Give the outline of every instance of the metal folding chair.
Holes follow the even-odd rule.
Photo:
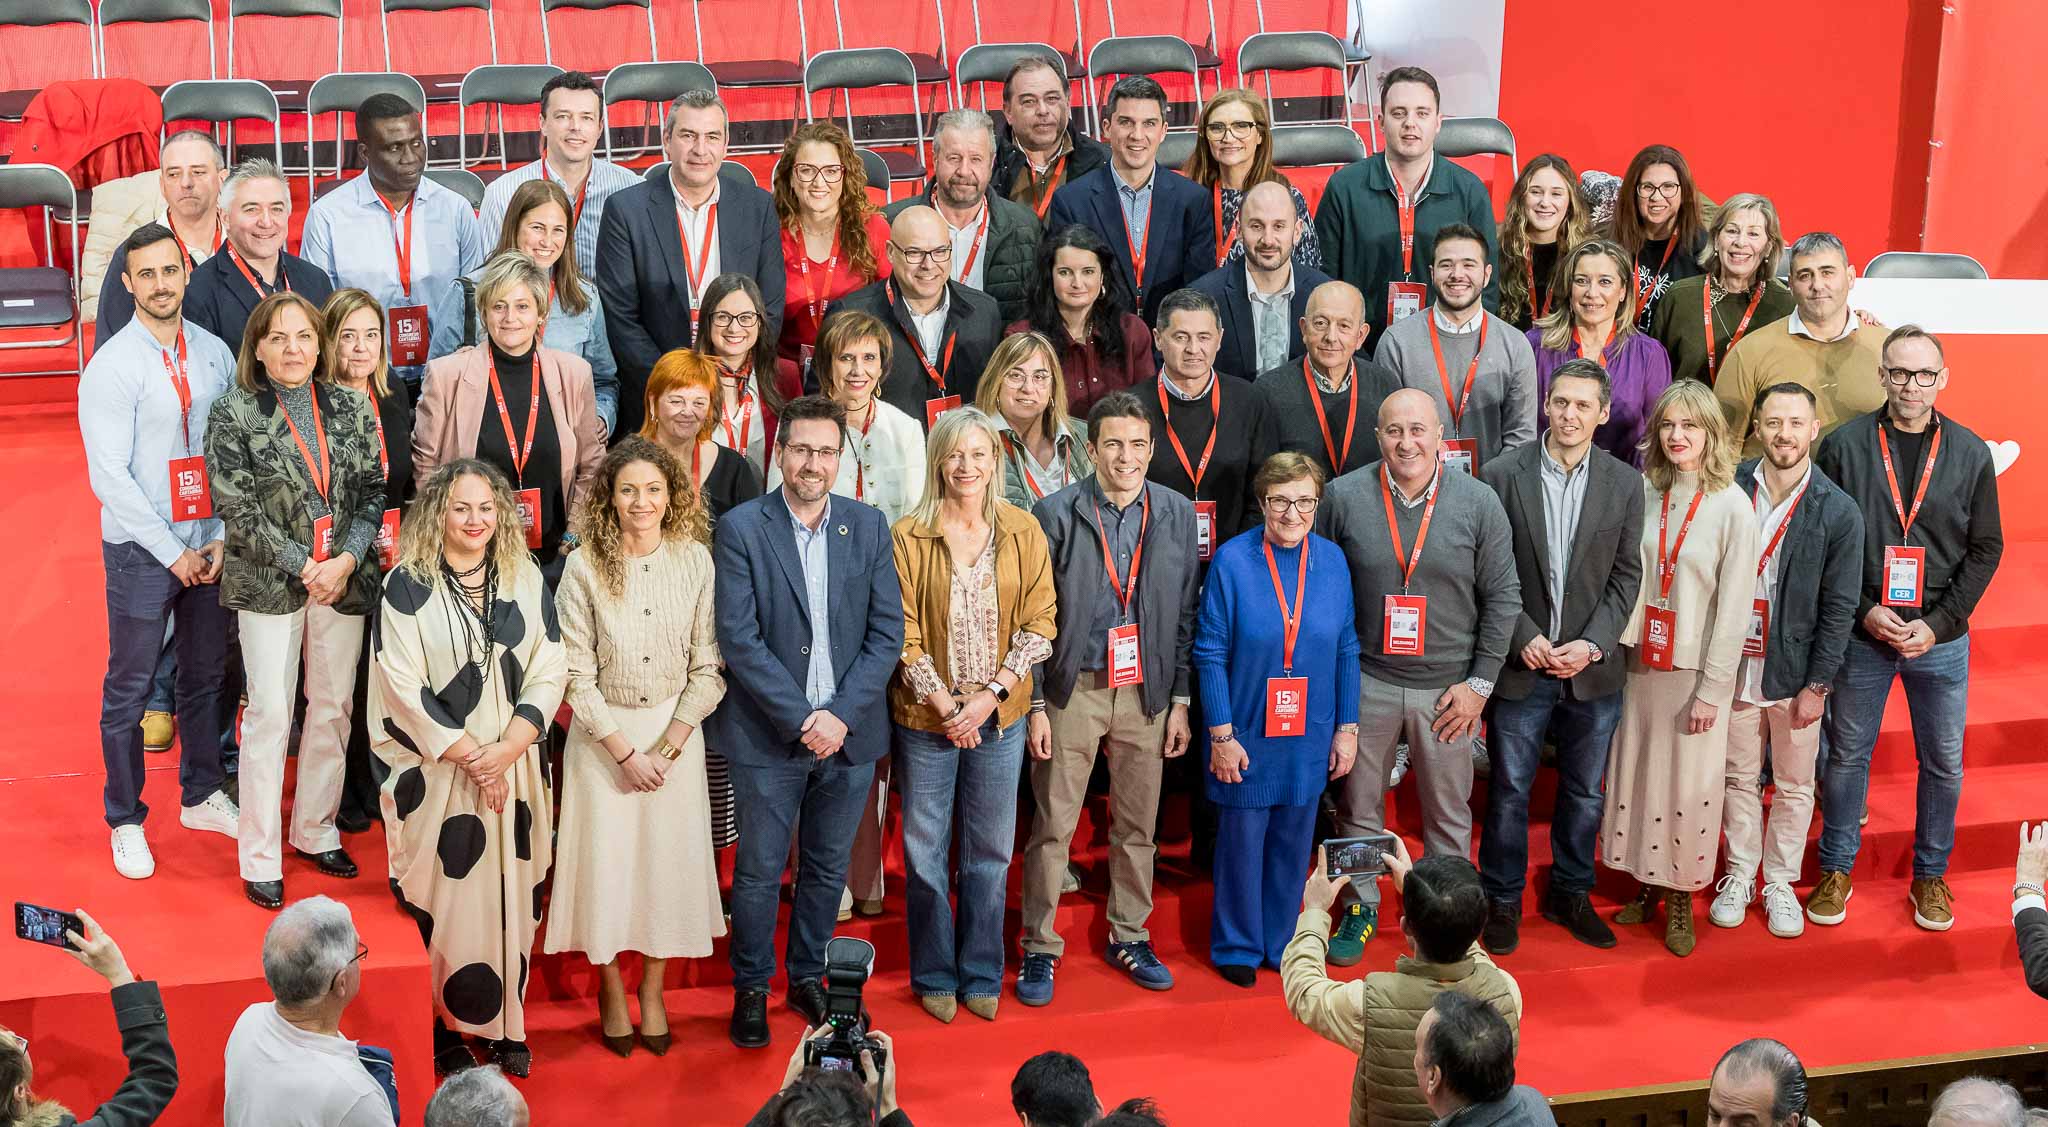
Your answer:
[[[84,74],[71,77],[99,77],[101,70],[94,16],[90,0],[0,0],[0,28],[12,27],[21,28],[76,24],[86,28]],[[0,91],[0,121],[18,122],[22,120],[29,103],[41,89]]]
[[[513,105],[539,105],[542,88],[550,79],[565,72],[561,68],[546,64],[506,64],[475,68],[463,77],[458,97],[461,119],[458,135],[458,166],[467,170],[470,164],[466,149],[468,108],[475,105],[487,106],[495,117],[500,163],[499,173],[510,168],[509,154],[503,120],[503,107]],[[479,159],[488,156],[488,138]]]
[[[544,62],[554,66],[548,14],[552,11],[565,8],[595,11],[637,6],[645,11],[649,48],[649,61],[659,61],[659,51],[651,0],[540,0],[540,20],[543,33]],[[605,72],[593,72],[601,80]]]
[[[315,81],[307,94],[308,146],[308,164],[307,177],[309,197],[318,190],[315,181],[320,170],[316,152],[316,121],[322,114],[332,114],[334,126],[333,180],[340,180],[345,163],[343,113],[352,113],[366,98],[379,93],[392,93],[404,98],[417,114],[425,115],[427,100],[423,86],[415,76],[395,72],[330,74]]]
[[[386,71],[400,70],[392,62],[390,18],[393,12],[438,13],[468,10],[482,11],[489,50],[488,62],[473,65],[497,65],[499,61],[497,47],[494,15],[490,0],[380,0],[380,28],[384,44],[384,67]],[[421,84],[430,103],[451,104],[458,102],[461,81],[466,72],[425,73],[408,70]]]
[[[1094,91],[1095,84],[1103,79],[1131,75],[1186,74],[1193,83],[1195,103],[1199,106],[1204,100],[1200,76],[1201,66],[1194,47],[1184,40],[1169,34],[1105,38],[1090,50],[1088,60],[1088,100],[1095,132],[1099,137],[1101,130],[1101,99]],[[1192,130],[1196,124],[1192,120],[1186,129]]]
[[[207,0],[100,0],[98,11],[98,42],[99,60],[97,73],[103,77],[109,77],[106,64],[106,41],[108,28],[120,25],[139,24],[159,25],[183,22],[203,23],[206,39],[207,78],[219,76],[215,56],[215,36],[211,7]]]
[[[657,116],[656,107],[664,114],[668,104],[684,93],[693,90],[706,90],[715,94],[718,89],[716,79],[708,68],[698,62],[638,62],[619,64],[609,72],[602,87],[604,122],[604,148],[606,160],[615,160],[612,136],[611,106],[622,103],[643,102],[646,108],[641,126],[641,144],[635,148],[620,150],[617,155],[631,157],[660,150],[660,143],[647,144],[647,134]]]
[[[292,19],[326,19],[334,21],[335,63],[327,73],[345,72],[343,59],[345,18],[342,0],[229,0],[227,59],[227,78],[236,78],[236,22],[239,17],[258,16]],[[281,112],[303,113],[312,77],[302,79],[259,79],[275,93]]]
[[[1314,117],[1287,124],[1340,124],[1348,128],[1354,124],[1347,87],[1347,65],[1342,42],[1323,30],[1298,32],[1258,33],[1247,38],[1239,48],[1237,70],[1241,80],[1249,81],[1252,74],[1264,73],[1269,116],[1276,126],[1282,121],[1273,92],[1271,75],[1274,71],[1295,73],[1319,70],[1331,71],[1336,75],[1340,113],[1337,117]]]
[[[0,268],[0,330],[32,330],[64,326],[62,335],[0,341],[0,351],[57,347],[67,343],[74,344],[77,372],[82,372],[84,361],[78,291],[80,239],[77,196],[69,177],[61,170],[46,164],[0,164],[0,210],[43,207],[43,238],[46,261],[44,266]],[[60,213],[69,228],[71,259],[68,271],[58,264],[54,229],[59,221],[52,213]],[[71,374],[63,371],[37,371],[11,374],[32,375]]]
[[[263,121],[269,123],[273,136],[273,160],[284,169],[279,100],[271,87],[255,79],[188,80],[174,83],[163,92],[161,99],[166,132],[173,121],[203,121],[215,126],[226,125],[226,138],[221,144],[231,163],[235,158],[234,129],[237,121]]]
[[[1875,257],[1865,267],[1861,275],[1867,278],[1901,278],[1951,280],[1988,280],[1990,276],[1982,264],[1969,255],[1943,252],[1884,252]],[[1789,263],[1789,253],[1784,256]]]
[[[913,134],[908,137],[862,137],[870,145],[914,145],[914,152],[881,154],[887,175],[877,183],[887,191],[887,186],[897,180],[923,180],[927,174],[924,163],[924,113],[920,97],[921,83],[914,64],[905,52],[892,48],[860,48],[819,52],[805,66],[804,81],[806,120],[814,120],[811,95],[822,92],[846,93],[845,124],[850,136],[855,130],[850,91],[897,86],[909,87],[913,101]]]

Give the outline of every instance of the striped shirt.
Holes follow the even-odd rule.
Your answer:
[[[601,219],[607,199],[617,191],[641,182],[641,176],[633,171],[601,159],[593,159],[588,176],[582,215],[575,224],[575,248],[577,265],[586,279],[595,279],[595,264]],[[494,180],[486,190],[479,216],[485,240],[489,245],[496,246],[512,196],[519,186],[539,178],[543,173],[546,162],[538,160],[512,170]],[[575,197],[561,177],[546,169],[550,178],[569,192],[573,206]]]

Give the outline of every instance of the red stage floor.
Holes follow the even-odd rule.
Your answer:
[[[2048,729],[2048,545],[2014,545],[1978,619],[1966,782],[1953,872],[1959,923],[1945,936],[1915,930],[1904,903],[1913,806],[1912,755],[1901,712],[1888,720],[1851,920],[1790,943],[1769,937],[1757,919],[1735,933],[1703,926],[1697,954],[1674,960],[1649,929],[1630,929],[1609,953],[1582,947],[1532,916],[1520,951],[1505,961],[1526,992],[1521,1078],[1552,1094],[1700,1078],[1727,1043],[1760,1032],[1785,1038],[1814,1066],[2028,1043],[2048,1024],[2048,1006],[2024,990],[2006,909],[2016,821],[2044,816],[2041,753]],[[175,826],[175,759],[164,756],[149,780],[159,875],[139,884],[112,874],[100,812],[96,724],[105,639],[95,513],[69,411],[0,411],[0,517],[19,545],[0,559],[0,638],[0,713],[12,722],[0,752],[0,897],[91,909],[121,940],[137,972],[165,982],[185,1082],[165,1124],[219,1123],[221,1046],[237,1012],[265,996],[257,957],[267,916],[241,899],[229,842]],[[1162,867],[1153,933],[1181,984],[1165,995],[1137,990],[1099,960],[1103,880],[1097,875],[1064,913],[1074,955],[1061,967],[1057,1005],[1032,1011],[1007,998],[996,1024],[963,1015],[949,1028],[925,1016],[908,993],[899,881],[882,918],[849,926],[877,940],[881,964],[868,996],[878,1024],[899,1038],[904,1106],[923,1125],[1007,1122],[1009,1077],[1026,1055],[1056,1047],[1087,1059],[1104,1101],[1154,1094],[1175,1126],[1337,1120],[1347,1102],[1351,1059],[1292,1023],[1271,973],[1251,992],[1227,986],[1206,967],[1209,895],[1172,848]],[[723,1038],[730,997],[722,947],[717,957],[674,969],[667,998],[677,1042],[667,1058],[616,1059],[596,1044],[589,969],[570,960],[538,959],[532,1001],[535,1122],[740,1123],[779,1081],[798,1021],[777,1006],[774,1049],[742,1054]],[[0,942],[0,1020],[36,1041],[40,1088],[84,1112],[119,1081],[118,1040],[95,978],[54,951]],[[382,890],[382,843],[374,833],[350,839],[367,875],[351,883],[292,869],[289,894],[329,893],[349,901],[371,950],[369,988],[347,1023],[352,1035],[399,1050],[407,1123],[416,1123],[428,1089],[426,973],[417,934]],[[1392,929],[1371,945],[1362,971],[1390,966],[1401,941]],[[1539,826],[1536,863],[1549,859]]]

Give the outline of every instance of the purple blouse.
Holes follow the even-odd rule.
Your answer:
[[[1602,357],[1613,387],[1609,421],[1595,430],[1594,444],[1640,470],[1643,461],[1640,445],[1645,438],[1648,419],[1656,401],[1672,381],[1669,359],[1663,345],[1639,331],[1609,344]],[[1542,329],[1531,329],[1527,335],[1535,354],[1539,405],[1546,404],[1550,374],[1569,360],[1577,358],[1577,349],[1553,350],[1541,346]],[[1547,426],[1547,413],[1539,409],[1539,436]]]

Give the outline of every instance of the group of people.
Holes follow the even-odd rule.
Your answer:
[[[601,967],[600,1034],[615,1052],[667,1051],[664,960],[706,957],[730,926],[734,1044],[766,1046],[780,889],[793,876],[787,1003],[812,1026],[824,1017],[825,945],[837,920],[883,911],[886,808],[899,791],[913,990],[934,1019],[995,1018],[1006,980],[1006,877],[1023,838],[1021,1003],[1051,1003],[1072,842],[1100,756],[1110,789],[1107,959],[1148,990],[1174,985],[1147,932],[1162,791],[1189,785],[1216,887],[1210,961],[1238,986],[1286,965],[1320,806],[1341,836],[1381,833],[1389,780],[1414,775],[1426,858],[1472,866],[1474,741],[1485,728],[1492,766],[1475,868],[1488,950],[1515,950],[1526,891],[1531,784],[1547,741],[1560,773],[1543,916],[1597,947],[1616,942],[1588,898],[1600,863],[1641,882],[1616,922],[1655,923],[1675,955],[1694,949],[1694,894],[1717,926],[1740,926],[1759,890],[1774,934],[1801,932],[1800,854],[1818,804],[1822,871],[1802,915],[1820,925],[1845,919],[1871,756],[1890,685],[1906,682],[1921,772],[1911,903],[1919,926],[1946,930],[1972,614],[2002,551],[1993,463],[1983,440],[1934,408],[1951,376],[1934,335],[1872,324],[1849,308],[1847,252],[1825,232],[1786,245],[1769,199],[1748,193],[1707,208],[1675,150],[1644,149],[1600,226],[1560,157],[1531,160],[1498,226],[1479,180],[1435,155],[1437,82],[1408,66],[1381,79],[1383,151],[1335,174],[1315,211],[1275,168],[1266,102],[1239,90],[1209,100],[1187,177],[1157,164],[1168,99],[1151,78],[1122,78],[1104,99],[1102,142],[1073,130],[1055,64],[1027,55],[1004,82],[1005,136],[978,110],[941,116],[929,189],[877,213],[845,131],[820,122],[793,131],[767,191],[722,173],[729,121],[715,94],[677,98],[663,127],[667,174],[646,180],[592,156],[602,101],[587,75],[560,74],[542,91],[542,158],[492,183],[480,219],[427,179],[418,115],[381,95],[354,115],[364,174],[315,201],[294,257],[283,174],[259,160],[224,173],[207,137],[172,137],[180,185],[212,162],[220,250],[204,259],[185,205],[121,239],[103,296],[128,299],[79,383],[80,423],[102,519],[111,646],[101,722],[114,867],[149,877],[142,764],[176,712],[182,825],[235,838],[246,896],[281,909],[287,858],[337,878],[358,875],[341,835],[384,823],[391,888],[433,956],[436,1067],[530,1069],[522,1002],[535,942]],[[1331,885],[1330,962],[1355,963],[1377,925],[1377,884]],[[281,819],[286,755],[297,742],[290,833]],[[625,954],[639,955],[637,1030],[625,988]]]

